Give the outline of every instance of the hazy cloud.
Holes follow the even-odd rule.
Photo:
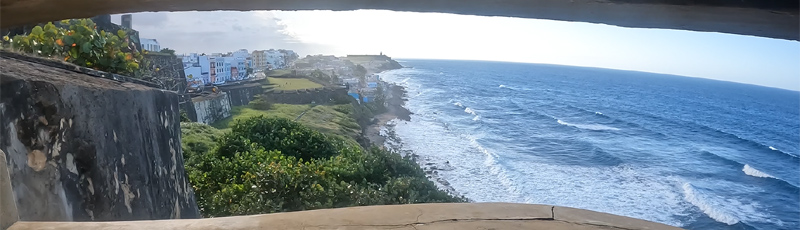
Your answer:
[[[175,50],[179,53],[202,53],[229,52],[244,48],[250,50],[273,49],[291,49],[302,55],[308,54],[324,53],[331,50],[328,46],[303,43],[286,30],[286,26],[270,12],[258,11],[245,12],[231,11],[223,11],[195,12],[150,12],[133,14],[133,28],[140,32],[140,37],[157,39],[163,48],[170,48]],[[112,15],[112,21],[119,23],[121,15]]]

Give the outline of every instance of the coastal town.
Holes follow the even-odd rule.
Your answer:
[[[294,51],[281,49],[257,50],[250,52],[246,49],[240,49],[235,51],[224,53],[201,54],[195,53],[182,54],[177,56],[182,62],[189,92],[202,92],[206,87],[215,86],[233,85],[250,80],[263,79],[267,77],[293,78],[303,81],[312,76],[316,78],[308,81],[316,81],[322,85],[345,87],[349,94],[360,103],[374,101],[380,88],[385,87],[385,82],[381,81],[378,72],[394,68],[400,68],[399,64],[392,65],[392,59],[382,54],[376,55],[348,55],[344,57],[338,57],[331,55],[308,55],[301,59]],[[141,39],[153,43],[151,47],[161,48],[156,39]],[[285,88],[278,85],[277,89]],[[302,87],[293,89],[307,89]]]

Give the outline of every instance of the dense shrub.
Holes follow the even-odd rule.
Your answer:
[[[191,122],[191,120],[190,120],[186,111],[181,109],[180,112],[180,122]]]
[[[188,159],[198,159],[195,156],[207,153],[211,151],[216,146],[217,140],[223,133],[217,129],[201,123],[185,122],[181,122],[181,143],[184,156],[189,165]]]
[[[143,59],[141,54],[135,49],[135,44],[131,42],[126,32],[122,30],[114,32],[98,31],[95,23],[89,19],[73,19],[60,21],[56,24],[48,23],[43,26],[34,26],[28,35],[17,35],[12,38],[4,37],[10,44],[3,44],[14,50],[20,52],[47,57],[57,57],[74,64],[109,72],[133,76],[138,70]]]
[[[262,95],[256,95],[253,100],[249,102],[249,104],[253,109],[262,110],[267,110],[271,109],[273,104],[266,96]]]
[[[226,134],[220,139],[219,152],[225,156],[230,156],[238,152],[248,151],[248,147],[245,143],[250,142],[255,143],[270,150],[274,149],[281,151],[283,155],[295,157],[306,160],[318,158],[326,158],[337,154],[338,150],[328,139],[325,135],[310,129],[296,122],[291,121],[287,119],[259,116],[259,117],[243,120],[237,120],[235,124],[231,126],[231,132]]]
[[[454,197],[440,190],[426,178],[419,166],[412,159],[375,147],[365,150],[351,141],[335,137],[330,137],[286,119],[257,117],[237,122],[230,131],[218,140],[216,148],[204,153],[198,153],[198,148],[190,149],[186,155],[186,169],[197,196],[198,205],[205,216],[211,217],[279,212],[364,205],[402,204],[432,202],[465,202],[463,198]],[[189,128],[193,131],[199,131],[209,126],[199,126]],[[196,136],[196,132],[185,132]],[[193,148],[187,144],[183,148]]]

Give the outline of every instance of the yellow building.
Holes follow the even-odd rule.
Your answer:
[[[266,70],[268,65],[267,66],[266,54],[265,50],[254,50],[251,54],[252,61],[253,65],[253,68],[257,70]]]

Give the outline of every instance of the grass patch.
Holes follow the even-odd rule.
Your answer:
[[[232,108],[232,116],[214,123],[212,126],[225,132],[229,131],[229,126],[233,124],[235,120],[246,119],[262,115],[272,117],[286,118],[292,120],[296,119],[304,111],[308,110],[298,122],[322,133],[344,136],[354,140],[360,132],[360,127],[354,118],[350,115],[353,111],[353,105],[349,104],[335,105],[319,105],[313,107],[309,105],[273,104],[270,110],[258,110],[248,106],[237,106]]]
[[[217,138],[221,137],[224,132],[211,126],[200,123],[190,122],[181,122],[181,144],[185,158],[191,158],[196,155],[205,153],[214,148],[217,142]]]
[[[268,77],[269,83],[275,86],[274,89],[279,90],[290,90],[305,89],[320,88],[324,86],[304,78],[280,78]]]
[[[245,119],[262,115],[285,118],[293,120],[304,111],[310,108],[312,105],[301,105],[279,104],[274,104],[270,110],[259,110],[251,108],[249,105],[241,106],[236,106],[231,109],[232,116],[216,122],[211,125],[218,129],[223,129],[227,130],[234,120]]]
[[[341,107],[352,107],[351,103],[342,105],[324,106],[316,106],[306,112],[298,122],[321,132],[330,134],[334,134],[349,137],[354,139],[357,137],[361,127],[357,124],[356,120],[347,113],[342,112]]]

